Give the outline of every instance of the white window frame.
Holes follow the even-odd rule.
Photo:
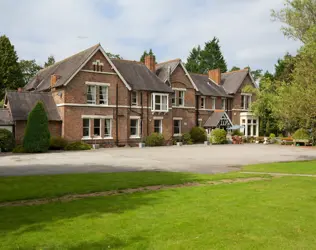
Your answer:
[[[99,94],[99,105],[108,105],[109,94],[108,96],[109,87],[105,85],[101,85],[103,86],[98,86]],[[106,88],[106,94],[105,92],[106,98],[107,99],[102,99],[102,100],[105,102],[101,104],[101,96],[101,92],[102,88]]]
[[[173,90],[172,97],[172,106],[175,107],[176,107],[177,103],[177,97],[176,92],[177,91]]]
[[[225,111],[227,107],[226,108],[227,104],[227,99],[225,98],[221,98],[221,109]]]
[[[130,134],[130,138],[135,139],[141,138],[140,137],[140,117],[135,117],[131,116],[129,122],[129,128]],[[136,126],[136,130],[137,134],[135,135],[131,135],[131,120],[135,120],[137,121]]]
[[[154,119],[154,133],[155,131],[155,122],[158,121],[159,121],[159,132],[158,133],[162,134],[163,130],[163,119],[159,119],[161,118],[157,119]]]
[[[180,107],[184,107],[185,105],[185,91],[183,90],[179,90],[178,93],[179,97],[178,98],[178,106]],[[180,104],[180,100],[182,100],[182,104]],[[183,94],[183,96],[180,95]]]
[[[100,62],[102,61],[99,60],[97,60],[92,63],[93,67],[93,71],[96,72],[103,72],[103,68],[104,64]]]
[[[138,93],[136,91],[132,91],[131,94],[131,106],[137,106],[138,104]],[[136,98],[136,102],[133,102],[134,97]],[[136,96],[133,97],[134,94]]]
[[[173,135],[176,136],[182,136],[182,118],[173,118]],[[179,133],[176,133],[175,135],[174,130],[174,126],[175,128],[174,124],[174,121],[179,121]]]
[[[252,102],[252,94],[250,93],[241,93],[241,97],[243,98],[243,106],[240,108],[244,110],[249,110],[250,108],[250,106]],[[247,106],[248,103],[248,108]]]
[[[198,122],[199,127],[204,127],[202,126],[203,120],[204,119],[200,118],[199,117]]]
[[[206,109],[206,97],[205,96],[201,96],[201,109]]]
[[[91,137],[91,119],[87,118],[82,118],[82,133],[84,134],[83,131],[85,127],[84,128],[83,120],[88,120],[89,121],[88,130],[88,136],[84,136],[83,134],[83,137],[81,138],[86,139],[90,139]]]
[[[95,93],[97,93],[97,89],[96,86],[92,85],[88,85],[87,88],[87,104],[96,104],[97,100],[96,99],[97,94]],[[92,100],[88,100],[89,90],[89,88],[91,88],[91,92]],[[94,93],[93,91],[94,88]],[[93,99],[94,96],[94,101]]]
[[[93,138],[103,138],[101,137],[102,131],[102,119],[98,118],[94,118],[93,121]],[[99,120],[99,135],[95,135],[94,131],[95,129],[95,120]]]
[[[155,112],[168,112],[169,106],[169,95],[167,94],[156,93],[152,93],[152,111]],[[160,104],[160,110],[156,110],[156,106],[155,99],[156,101],[156,96],[160,96],[161,103]],[[163,105],[163,101],[162,103],[163,97],[166,97],[166,101],[167,101],[166,105],[166,109],[162,109]]]
[[[105,118],[102,123],[103,125],[103,129],[102,127],[103,131],[103,138],[106,139],[110,139],[114,138],[112,136],[112,123],[113,119],[109,118]],[[106,136],[105,133],[106,124],[106,120],[109,120],[110,122],[110,132],[109,136]]]
[[[214,97],[210,98],[212,99],[212,105],[211,109],[214,110],[216,109],[216,98]]]

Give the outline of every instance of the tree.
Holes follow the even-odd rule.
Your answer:
[[[246,66],[248,67],[245,67],[245,69],[248,69],[253,78],[255,82],[261,78],[262,76],[262,71],[263,71],[262,69],[252,70],[251,70],[250,66]]]
[[[158,63],[156,61],[156,57],[152,50],[151,48],[148,53],[147,50],[145,50],[140,59],[140,63],[141,62],[145,63],[145,58],[147,55],[151,55],[155,57],[155,63]]]
[[[285,36],[292,38],[296,40],[301,40],[304,44],[306,41],[306,34],[310,28],[316,25],[316,0],[286,0],[284,4],[284,8],[279,11],[273,10],[272,13],[272,17],[276,20],[282,21],[286,25],[281,28]]]
[[[45,110],[43,102],[38,102],[31,112],[29,114],[25,131],[23,142],[23,146],[26,152],[34,153],[39,152],[44,152],[48,151],[50,142],[50,134],[48,126],[48,119],[47,114]]]
[[[109,52],[106,52],[107,56],[111,59],[124,59],[118,54],[113,54]]]
[[[5,89],[15,89],[15,90],[20,87],[23,87],[24,82],[23,81],[23,77],[18,61],[18,57],[13,45],[11,43],[9,39],[9,38],[4,35],[0,37],[0,99],[1,101],[4,97],[5,93]]]
[[[25,84],[26,84],[36,75],[38,71],[42,69],[42,67],[37,64],[36,64],[35,60],[21,60],[19,63],[23,75],[24,83]]]
[[[50,55],[48,58],[47,62],[44,63],[44,68],[48,67],[54,64],[55,64],[55,59],[53,55]]]
[[[293,79],[292,75],[294,70],[295,64],[297,58],[292,56],[288,53],[283,57],[285,58],[281,59],[278,59],[278,61],[276,65],[275,66],[275,74],[274,76],[276,80],[285,82],[290,83]]]
[[[230,71],[236,71],[241,70],[239,67],[235,66],[234,65]]]
[[[210,41],[206,42],[204,47],[202,51],[199,45],[197,48],[193,48],[187,60],[186,66],[189,72],[205,74],[210,70],[219,68],[223,74],[224,73],[227,72],[227,65],[222,53],[221,50],[219,43],[219,39],[215,37]]]

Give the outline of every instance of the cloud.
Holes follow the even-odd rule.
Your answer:
[[[144,49],[154,48],[158,61],[181,57],[184,61],[193,47],[210,40],[215,36],[219,38],[223,53],[229,66],[235,66],[244,67],[249,65],[254,68],[273,70],[273,66],[277,59],[287,52],[294,53],[301,44],[286,39],[280,31],[280,24],[271,21],[269,10],[282,7],[283,0],[199,0],[195,1],[183,0],[161,0],[157,1],[133,0],[120,0],[116,1],[104,0],[30,0],[0,1],[0,33],[6,34],[15,46],[20,58],[27,59],[35,59],[42,64],[51,53],[59,60],[88,47],[100,42],[105,49],[113,53],[122,55],[126,59],[138,60]]]

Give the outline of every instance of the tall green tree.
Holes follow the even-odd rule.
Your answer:
[[[13,45],[11,43],[9,39],[9,38],[4,35],[0,37],[0,99],[1,101],[4,97],[5,93],[5,89],[13,89],[15,90],[20,87],[23,87],[24,84],[23,77],[18,61],[18,57]]]
[[[19,63],[23,76],[24,84],[26,84],[36,75],[38,71],[42,69],[42,67],[37,64],[35,60],[21,60]]]
[[[155,57],[155,63],[158,63],[156,61],[156,57],[152,50],[151,48],[148,53],[147,50],[145,50],[140,59],[140,63],[141,62],[145,63],[145,58],[147,55],[151,55]]]
[[[44,63],[44,68],[48,67],[54,64],[55,64],[55,59],[53,55],[50,55],[48,58],[47,62]]]
[[[288,53],[281,59],[281,57],[275,65],[275,74],[274,76],[276,80],[285,82],[290,83],[293,79],[292,75],[295,67],[296,57],[294,57]]]
[[[106,52],[107,56],[111,59],[124,59],[118,54],[113,54],[109,52]]]
[[[204,47],[203,49],[199,48],[201,47],[193,48],[187,60],[186,66],[189,72],[205,74],[210,70],[219,68],[223,74],[224,73],[227,72],[227,65],[223,55],[221,51],[221,48],[219,44],[219,39],[215,37],[210,41],[206,42]]]
[[[306,34],[311,27],[316,25],[316,0],[285,0],[284,4],[284,8],[278,11],[273,9],[272,13],[272,17],[284,23],[286,25],[281,28],[285,36],[292,38],[296,40],[299,40],[305,43],[306,41]]]
[[[261,69],[253,70],[249,67],[251,66],[247,66],[247,67],[244,68],[247,69],[248,69],[254,80],[256,83],[262,76],[262,74],[263,70]]]
[[[230,71],[236,71],[240,70],[240,68],[236,66],[233,66]]]
[[[29,114],[25,131],[25,134],[23,140],[23,146],[26,152],[33,153],[42,152],[46,152],[49,148],[50,138],[50,134],[48,124],[48,119],[47,114],[45,110],[44,104],[42,102],[38,102],[31,112]]]

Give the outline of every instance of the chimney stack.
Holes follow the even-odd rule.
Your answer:
[[[51,74],[51,79],[50,84],[51,88],[53,88],[59,78],[59,76],[55,74],[53,74],[52,76]]]
[[[209,79],[213,80],[217,85],[220,85],[221,79],[221,73],[220,69],[216,69],[212,70],[209,70],[208,75]]]
[[[146,55],[145,58],[145,64],[149,70],[152,70],[150,71],[155,72],[155,56],[151,55]]]

